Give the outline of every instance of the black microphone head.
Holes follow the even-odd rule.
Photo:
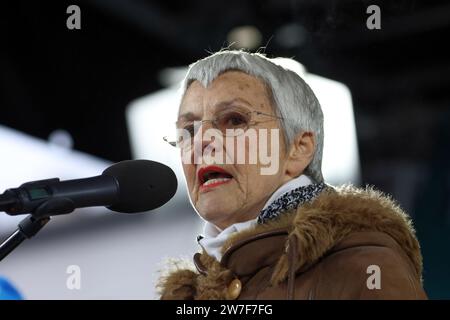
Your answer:
[[[106,175],[115,178],[119,185],[119,199],[112,205],[107,208],[116,212],[131,213],[143,212],[154,209],[161,206],[170,200],[174,195],[177,189],[177,179],[175,174],[172,169],[165,165],[160,163],[148,160],[127,160],[115,164],[106,169],[102,175]]]

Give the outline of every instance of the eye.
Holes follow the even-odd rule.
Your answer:
[[[221,127],[230,128],[241,128],[245,127],[248,123],[248,117],[244,114],[243,114],[236,112],[231,112],[221,116],[218,120]]]
[[[194,125],[194,123],[185,123],[181,125],[180,126],[178,129],[182,129],[180,130],[187,132],[192,138],[194,135],[195,130]],[[178,133],[182,135],[184,133],[182,132]]]

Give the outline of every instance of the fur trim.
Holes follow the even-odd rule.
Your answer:
[[[266,231],[285,228],[289,231],[287,244],[290,238],[297,242],[297,259],[296,270],[314,263],[318,260],[337,244],[353,232],[368,231],[376,231],[385,233],[392,237],[403,249],[411,261],[418,278],[421,279],[422,269],[422,258],[419,244],[415,236],[415,232],[409,216],[388,196],[370,187],[361,189],[348,185],[324,191],[313,201],[282,215],[276,219],[235,234],[228,239],[222,249],[223,253],[239,241]],[[197,279],[191,279],[192,291],[196,289],[199,294],[194,297],[198,299],[227,299],[227,285],[232,278],[231,272],[223,267],[213,258],[209,256],[204,252],[201,256],[202,262],[208,269],[207,276],[197,275]],[[283,253],[277,263],[270,282],[275,285],[285,280],[288,272],[288,262],[287,253]],[[180,279],[170,282],[169,291],[173,292],[172,285],[178,282],[181,286],[185,286],[187,282],[185,273],[178,271],[179,275],[174,274],[170,276]]]
[[[219,262],[214,258],[203,252],[200,258],[203,265],[209,270],[206,276],[200,275],[190,267],[183,269],[180,264],[185,264],[185,261],[172,261],[167,264],[169,270],[166,275],[162,276],[156,286],[160,295],[162,300],[225,300],[229,299],[228,289],[227,284],[233,279],[233,275],[231,271],[221,266]]]
[[[198,287],[197,287],[199,294],[194,298],[197,300],[229,300],[228,289],[228,285],[234,277],[231,271],[221,266],[219,262],[214,258],[210,256],[204,251],[200,258],[203,265],[207,268],[208,272],[206,276],[198,276]]]
[[[171,259],[165,263],[165,268],[156,286],[157,291],[160,295],[162,300],[191,300],[195,297],[197,282],[197,274],[193,265],[186,260],[177,260]]]

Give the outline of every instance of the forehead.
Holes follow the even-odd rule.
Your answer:
[[[216,78],[205,88],[200,82],[196,80],[192,82],[186,91],[180,106],[180,113],[191,112],[196,114],[200,114],[209,111],[214,111],[214,106],[218,105],[223,102],[244,100],[249,103],[246,106],[262,112],[270,112],[272,107],[269,96],[269,92],[263,81],[255,77],[240,71],[227,71]]]

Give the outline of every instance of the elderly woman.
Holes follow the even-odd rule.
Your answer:
[[[192,268],[176,268],[163,277],[159,285],[162,299],[426,299],[421,283],[422,261],[419,245],[409,217],[388,197],[370,188],[360,189],[351,186],[335,187],[325,184],[321,171],[323,140],[323,116],[319,102],[310,88],[298,74],[283,65],[286,59],[269,59],[262,55],[238,51],[221,51],[191,65],[185,79],[177,124],[180,133],[172,144],[181,148],[184,172],[192,205],[205,222],[204,235],[197,238],[202,251],[194,255]],[[258,157],[253,163],[250,153],[255,151],[255,145],[257,150],[267,147],[276,158],[277,168],[268,172],[263,170],[267,162]],[[208,129],[219,131],[220,135],[204,136]],[[252,141],[247,132],[255,132],[259,142]],[[237,142],[244,135],[244,143]]]

